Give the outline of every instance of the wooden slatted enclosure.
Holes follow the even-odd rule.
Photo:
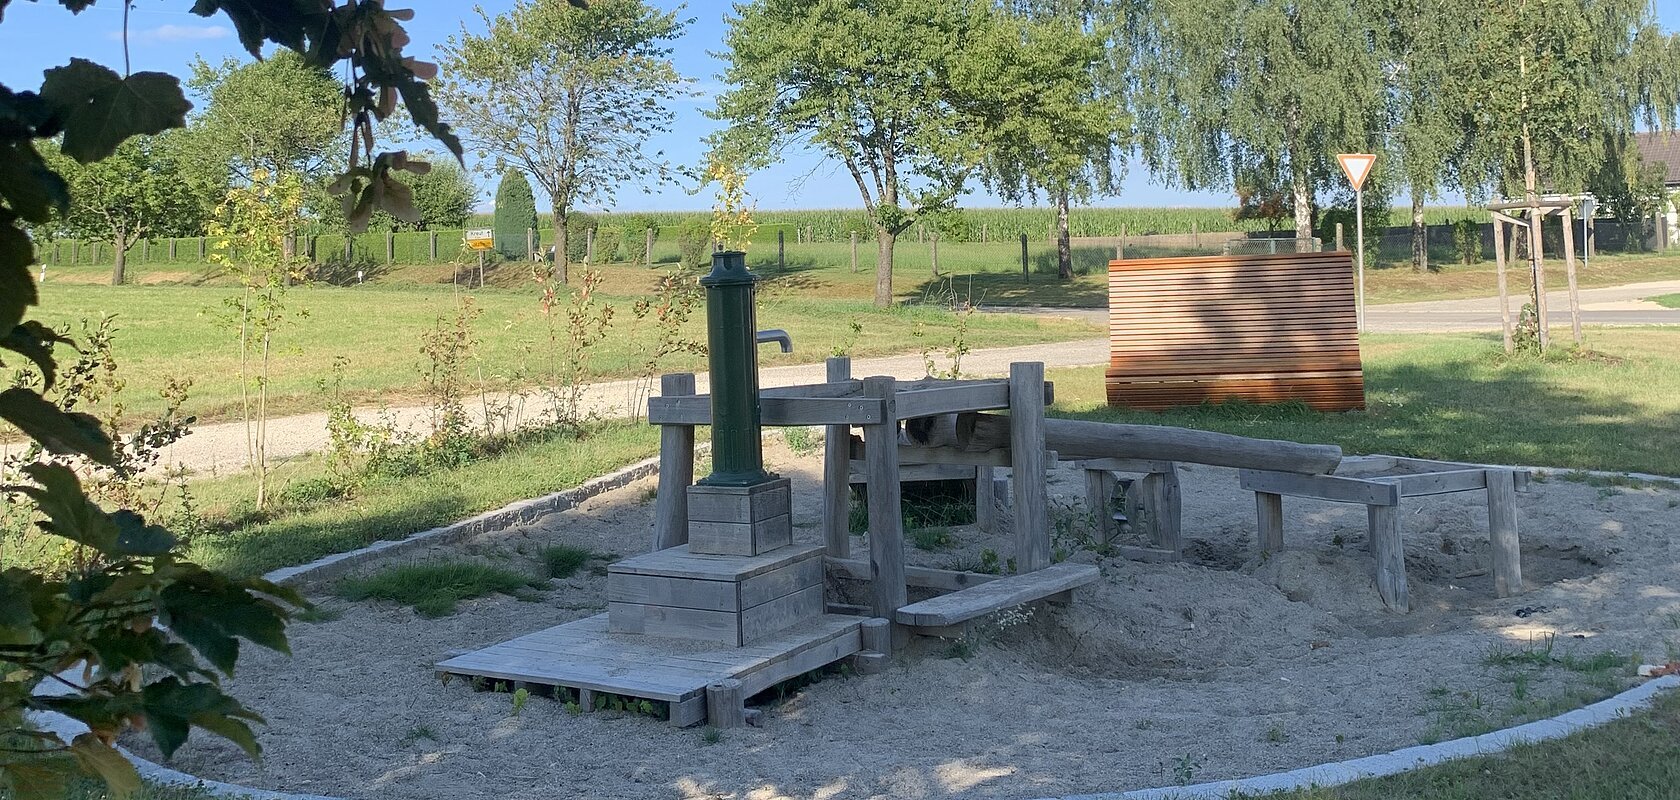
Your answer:
[[[1352,255],[1346,252],[1191,257],[1110,261],[1109,270],[1111,363],[1105,374],[1109,405],[1148,410],[1231,400],[1265,403],[1299,400],[1322,412],[1364,408],[1364,392],[1358,337]]]

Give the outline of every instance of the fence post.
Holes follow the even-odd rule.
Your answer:
[[[142,239],[142,250],[141,259],[142,263],[149,262],[149,239]]]
[[[651,259],[654,235],[654,229],[650,227],[644,230],[644,262],[646,266],[651,266],[652,263]]]
[[[1335,225],[1335,249],[1339,252],[1345,250],[1344,243],[1343,223],[1337,222]]]
[[[428,231],[428,249],[429,253],[428,262],[435,262],[438,256],[437,243],[438,239],[436,231]]]
[[[535,230],[531,228],[527,228],[527,260],[532,260],[535,255]],[[563,254],[557,254],[557,259],[562,259],[566,256]]]
[[[982,243],[986,243],[988,240],[988,227],[987,223],[982,223]]]
[[[586,243],[585,264],[592,264],[594,260],[596,227],[592,226],[586,229]]]
[[[777,231],[777,253],[778,267],[785,269],[785,232],[779,228]]]
[[[1028,237],[1026,233],[1020,233],[1021,262],[1023,277],[1025,282],[1030,284],[1030,277],[1028,257]]]
[[[354,236],[347,233],[345,237],[344,257],[347,265],[352,260],[353,254],[353,244]]]
[[[939,277],[938,243],[938,233],[935,232],[930,235],[931,261],[932,273],[935,278]]]
[[[855,274],[858,270],[858,235],[855,230],[850,232],[851,256],[851,272]]]
[[[177,250],[177,240],[173,238],[168,240],[168,260],[172,263],[176,260]]]
[[[386,264],[394,263],[394,232],[388,230],[385,235]]]
[[[206,256],[206,237],[200,235],[197,242],[198,259],[201,261],[205,260]]]

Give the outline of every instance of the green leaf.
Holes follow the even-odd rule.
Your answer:
[[[278,605],[252,594],[243,587],[216,573],[195,568],[159,594],[160,621],[223,673],[232,674],[238,657],[240,637],[281,653],[290,653],[284,632],[285,617]]]
[[[25,760],[0,762],[0,787],[9,788],[12,800],[61,800],[68,795],[69,778],[74,774],[75,761],[68,757],[44,757]]]
[[[321,30],[327,17],[319,0],[199,0],[190,8],[193,13],[207,18],[225,12],[234,25],[241,43],[249,53],[260,59],[264,43],[268,40],[300,52],[306,51],[306,36],[312,31]]]
[[[0,330],[11,330],[22,322],[26,308],[39,302],[37,291],[29,266],[33,261],[33,245],[26,234],[11,223],[0,224]]]
[[[221,692],[216,685],[208,683],[183,683],[172,676],[148,685],[143,690],[142,706],[149,730],[163,755],[168,758],[187,740],[191,726],[198,726],[229,739],[239,745],[255,758],[261,751],[244,720],[261,722],[261,717],[245,708],[237,701]]]
[[[32,390],[16,387],[0,392],[0,418],[14,425],[49,451],[58,454],[83,454],[104,466],[117,466],[112,442],[96,418],[84,413],[63,411]]]
[[[113,800],[121,800],[129,797],[141,788],[140,777],[132,764],[117,750],[90,733],[83,733],[73,740],[69,751],[85,774],[100,776],[106,785],[109,797]]]
[[[54,210],[63,213],[69,206],[69,195],[65,180],[48,167],[27,139],[0,145],[0,193],[21,218],[36,223],[47,222]]]
[[[157,525],[147,524],[139,514],[126,509],[122,509],[112,513],[110,518],[118,530],[115,549],[120,555],[141,556],[158,556],[173,550],[177,539],[165,529]]]
[[[35,500],[39,510],[49,518],[40,525],[48,532],[93,548],[102,553],[115,553],[119,530],[109,517],[86,496],[74,471],[65,465],[54,463],[35,463],[24,466],[21,471],[41,487],[24,486],[17,489]]]
[[[14,327],[9,334],[0,339],[0,348],[8,349],[23,355],[35,363],[41,372],[44,379],[45,388],[51,389],[56,379],[56,363],[52,356],[52,345],[56,343],[68,343],[72,341],[37,321],[30,320]]]
[[[42,638],[37,615],[33,607],[32,598],[43,589],[43,579],[38,575],[15,567],[0,574],[0,645],[30,645],[38,643]]]
[[[64,154],[84,164],[106,158],[129,136],[159,133],[167,129],[184,127],[186,114],[191,108],[174,76],[159,72],[138,72],[123,78],[107,67],[74,57],[68,65],[46,71],[40,94],[44,101],[56,112],[64,127],[61,149]]]

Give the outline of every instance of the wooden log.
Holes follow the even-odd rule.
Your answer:
[[[1178,552],[1182,549],[1181,531],[1182,503],[1179,478],[1175,471],[1146,474],[1141,486],[1143,498],[1150,517],[1151,539],[1157,548]]]
[[[1115,519],[1112,498],[1117,481],[1113,472],[1105,469],[1085,469],[1084,473],[1085,477],[1085,498],[1088,511],[1094,516],[1097,530],[1101,543],[1111,543],[1120,532],[1119,522]]]
[[[1045,419],[1041,422],[1044,439],[1039,448],[1055,451],[1062,459],[1120,457],[1197,463],[1211,465],[1321,475],[1335,470],[1343,454],[1338,446],[1305,444],[1164,426],[1106,423],[1079,420]],[[959,415],[956,427],[959,448],[979,452],[1009,446],[1011,439],[1011,417],[978,412]]]
[[[1491,469],[1486,472],[1490,536],[1492,547],[1492,569],[1497,597],[1507,597],[1522,592],[1522,582],[1519,535],[1516,514],[1514,476],[1511,471]]]
[[[747,723],[742,686],[742,681],[730,678],[714,682],[706,687],[706,701],[708,724],[717,728],[736,728],[745,727]]]
[[[872,674],[871,670],[878,672],[884,665],[885,656],[892,652],[891,621],[883,618],[871,618],[863,621],[860,628],[860,643],[863,652],[879,654],[881,658],[871,660],[867,662],[860,660],[853,661],[864,674]]]
[[[1011,452],[1015,515],[1015,554],[1017,572],[1026,573],[1049,567],[1051,561],[1051,549],[1046,481],[1044,398],[1042,389],[1044,370],[1042,362],[1017,362],[1011,364],[1009,390],[1010,425],[1009,440]]]
[[[1402,613],[1409,613],[1409,595],[1403,555],[1403,546],[1398,506],[1370,505],[1368,509],[1369,536],[1376,563],[1376,583],[1381,597],[1390,610]]]
[[[688,425],[661,425],[660,464],[655,510],[655,522],[652,546],[653,552],[688,543],[688,530],[687,490],[694,480],[695,429]],[[661,379],[661,395],[668,397],[693,395],[695,391],[695,376],[691,373],[664,374]]]
[[[823,529],[826,555],[835,558],[848,558],[850,554],[849,509],[849,447],[850,425],[828,425],[825,429],[823,486]],[[826,360],[826,377],[830,383],[850,380],[850,358],[837,355]]]
[[[1283,546],[1282,507],[1282,495],[1269,492],[1256,492],[1258,532],[1258,543],[1261,554],[1280,551]]]
[[[877,376],[864,379],[864,395],[881,403],[884,411],[880,422],[865,426],[868,478],[867,482],[872,610],[875,616],[890,619],[895,611],[907,603],[907,591],[905,583],[900,479],[896,445],[898,433],[894,401],[896,380],[889,376]]]

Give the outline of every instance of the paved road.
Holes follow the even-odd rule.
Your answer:
[[[1498,331],[1502,327],[1497,297],[1376,305],[1368,306],[1366,319],[1368,331],[1382,333]],[[1583,325],[1680,325],[1680,309],[1666,309],[1643,298],[1680,292],[1680,280],[1580,290]],[[1107,309],[1056,309],[1052,308],[1000,309],[1082,319],[1098,324],[1107,324]],[[1570,324],[1567,291],[1547,292],[1549,318],[1554,330],[1566,330]],[[1510,299],[1513,320],[1525,301],[1520,295]]]

